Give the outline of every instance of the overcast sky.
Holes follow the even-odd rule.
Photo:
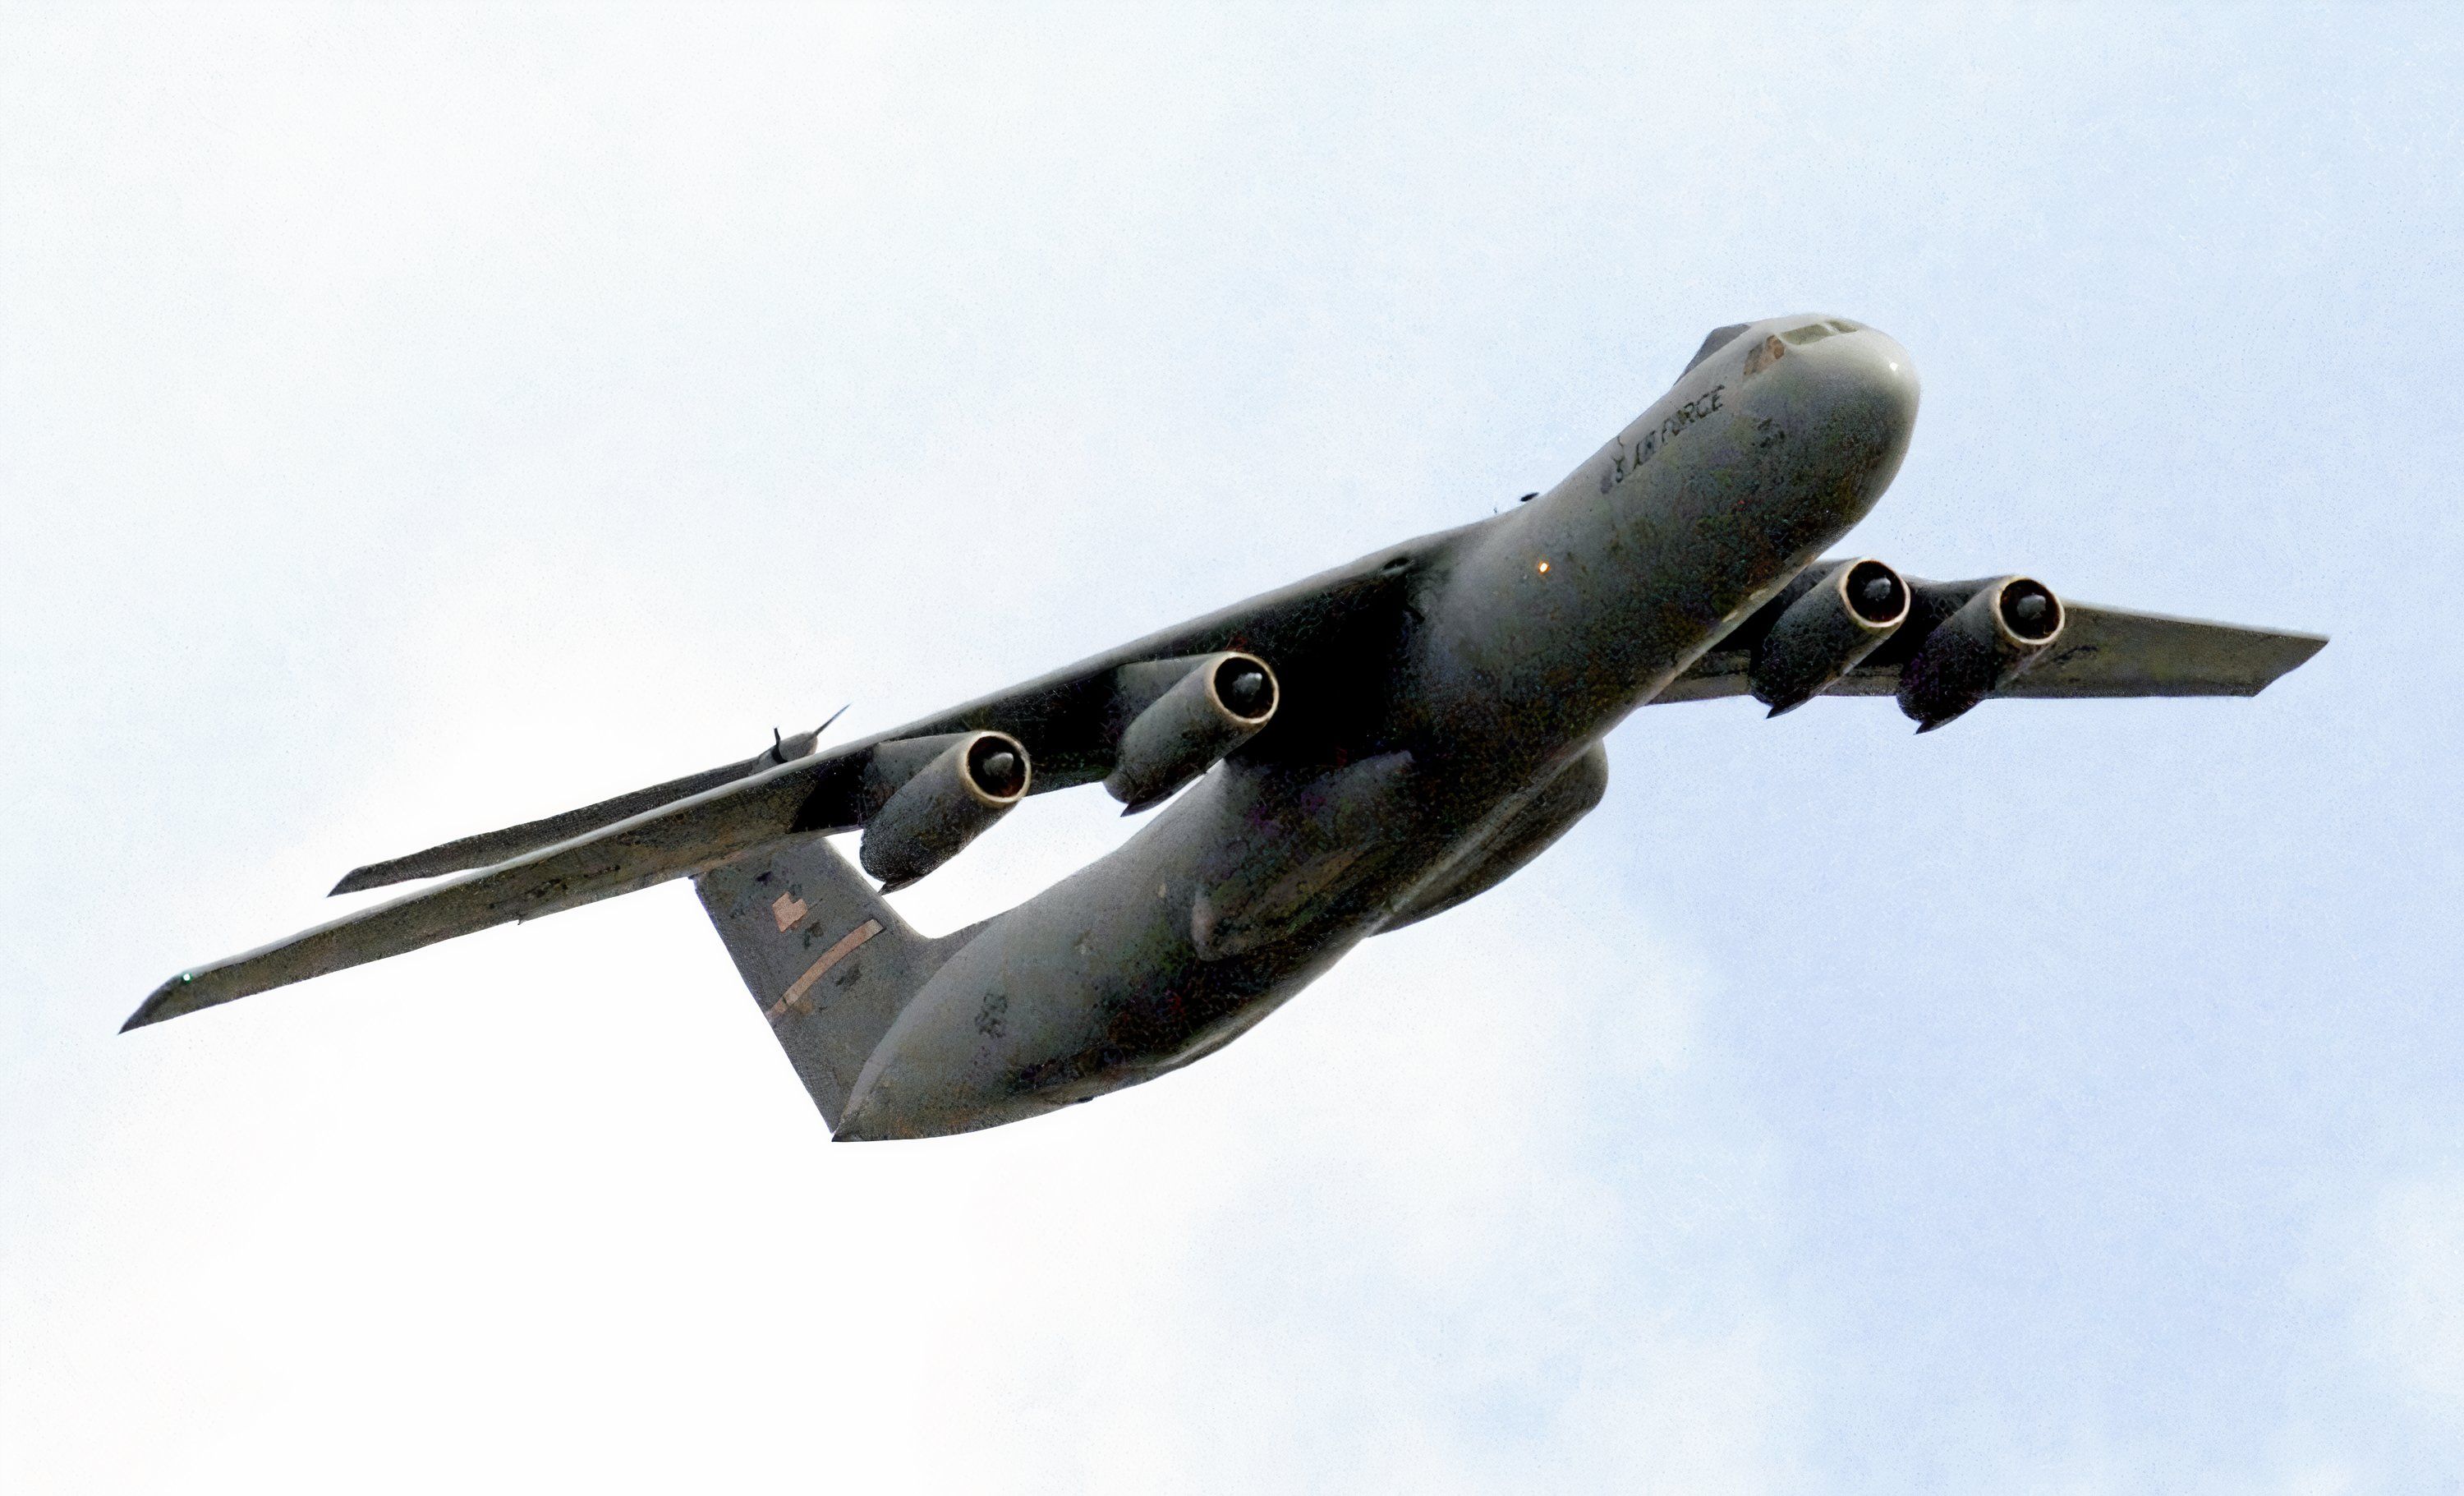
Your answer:
[[[2464,1465],[2464,792],[2458,786],[2464,26],[2448,10],[1805,13],[1720,6],[1487,16],[951,12],[0,9],[0,1486],[10,1490],[971,1489],[993,1491],[2452,1491]],[[840,732],[871,732],[1549,485],[1661,392],[1709,326],[1796,310],[1853,316],[1897,336],[1925,381],[1912,456],[1853,545],[1923,576],[2029,570],[2074,597],[2333,633],[2324,654],[2255,702],[2000,703],[1920,740],[1886,701],[1650,708],[1616,731],[1602,808],[1500,891],[1362,950],[1265,1025],[1200,1066],[1058,1117],[932,1144],[833,1147],[684,885],[479,935],[121,1038],[116,1025],[163,976],[315,922],[343,869],[742,756],[852,701]],[[1041,798],[900,903],[935,931],[1015,903],[1126,834],[1098,790]]]

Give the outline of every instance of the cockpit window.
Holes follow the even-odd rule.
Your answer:
[[[1802,325],[1780,335],[1790,343],[1801,346],[1837,334],[1852,333],[1864,330],[1861,325],[1843,319],[1833,319]]]

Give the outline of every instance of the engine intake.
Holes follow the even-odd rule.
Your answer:
[[[1753,694],[1771,708],[1772,717],[1794,709],[1832,686],[1893,635],[1908,618],[1913,595],[1907,583],[1893,568],[1875,559],[1862,559],[1837,564],[1785,609],[1753,649],[1749,680]]]
[[[887,891],[913,883],[950,859],[1024,798],[1032,774],[1026,751],[1015,738],[1000,732],[980,731],[887,742],[876,747],[867,776],[886,797],[866,820],[859,859],[866,871],[882,880]]]
[[[1273,672],[1261,658],[1240,651],[1226,651],[1195,659],[1158,662],[1124,668],[1121,687],[1132,703],[1168,679],[1171,683],[1137,710],[1120,735],[1113,768],[1104,783],[1130,815],[1154,805],[1200,774],[1267,724],[1278,709],[1280,693]]]
[[[1902,672],[1897,697],[1903,713],[1919,723],[1918,732],[1929,732],[1958,717],[2025,671],[2054,643],[2062,630],[2065,615],[2060,602],[2048,587],[2029,577],[2012,576],[1988,583],[1926,636]]]

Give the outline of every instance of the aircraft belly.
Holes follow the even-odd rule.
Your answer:
[[[1353,766],[1353,783],[1230,764],[1220,766],[1121,848],[987,925],[909,1003],[858,1077],[837,1134],[842,1140],[938,1135],[1016,1121],[1153,1078],[1221,1046],[1296,993],[1375,929],[1384,912],[1382,891],[1419,869],[1398,865],[1393,851],[1419,847],[1419,838],[1380,836],[1376,806],[1408,765],[1375,760]]]
[[[1410,753],[1397,751],[1332,769],[1255,770],[1226,774],[1221,829],[1199,851],[1190,921],[1192,941],[1200,958],[1212,962],[1233,958],[1289,938],[1350,902],[1344,895],[1375,882],[1397,856],[1409,858],[1409,839],[1396,835],[1424,813],[1428,788]]]
[[[1411,889],[1381,927],[1381,933],[1394,931],[1442,913],[1489,890],[1536,858],[1601,802],[1609,779],[1604,747],[1595,743],[1523,791],[1501,802],[1494,812]]]

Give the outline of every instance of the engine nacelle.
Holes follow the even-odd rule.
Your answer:
[[[1279,687],[1265,661],[1241,651],[1227,651],[1189,661],[1166,661],[1129,667],[1123,671],[1123,688],[1133,700],[1178,669],[1178,677],[1136,712],[1120,735],[1112,771],[1104,785],[1130,815],[1156,803],[1210,767],[1267,724],[1279,705]]]
[[[1878,560],[1862,559],[1838,564],[1790,605],[1754,648],[1749,678],[1752,693],[1777,715],[1800,706],[1837,681],[1898,630],[1910,614],[1912,591],[1896,570]]]
[[[1902,710],[1926,733],[1959,716],[2026,670],[2057,639],[2064,623],[2064,610],[2053,591],[2032,579],[2014,575],[1988,583],[1926,636],[1903,670],[1897,695]]]
[[[883,743],[875,748],[868,775],[876,785],[895,785],[866,820],[859,859],[865,870],[892,890],[914,882],[948,860],[1024,798],[1031,769],[1024,747],[1005,733],[979,731]]]

